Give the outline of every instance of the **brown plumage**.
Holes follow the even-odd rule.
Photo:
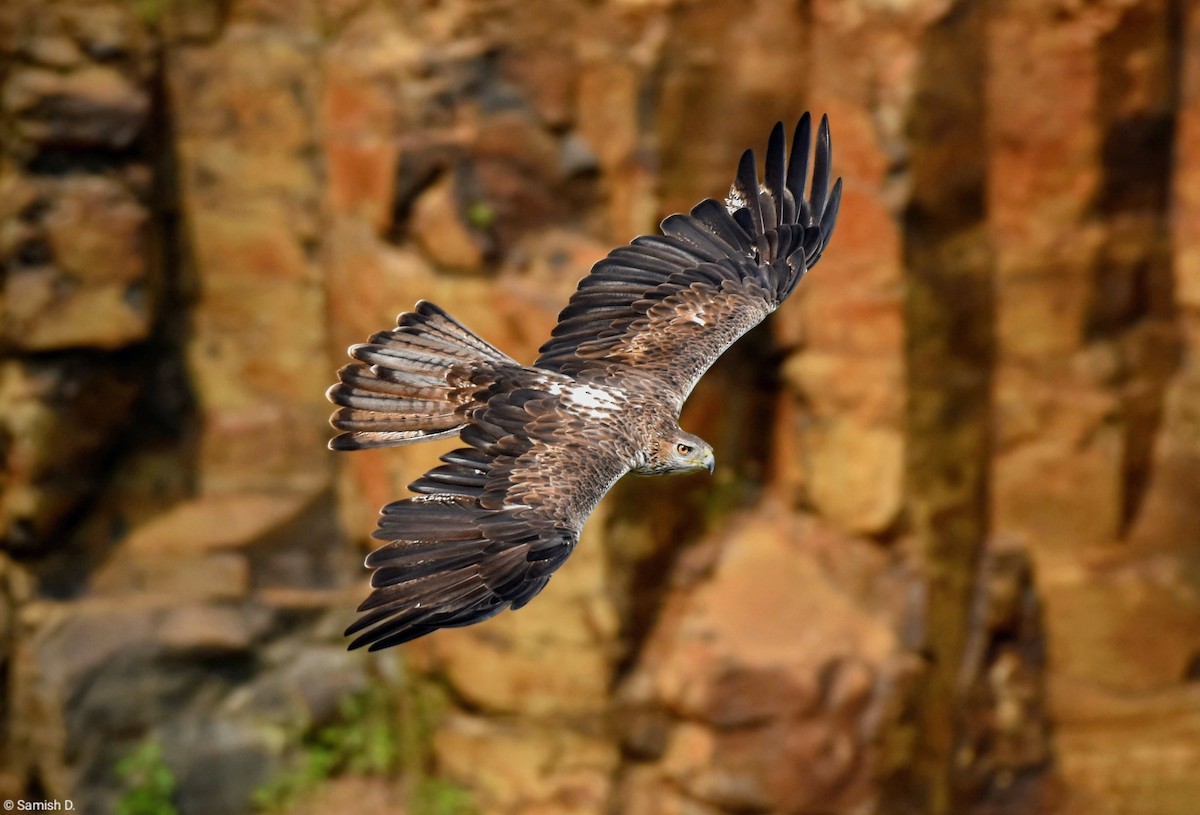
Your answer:
[[[650,475],[713,469],[712,447],[677,426],[680,409],[697,381],[726,348],[780,305],[820,256],[832,233],[841,195],[841,179],[830,188],[831,152],[827,121],[823,119],[817,134],[810,194],[805,194],[811,145],[811,119],[806,113],[796,128],[788,163],[783,125],[777,124],[769,139],[764,180],[760,184],[752,151],[745,152],[726,201],[706,199],[686,215],[671,215],[662,224],[662,235],[641,237],[597,263],[579,285],[533,366],[520,365],[427,301],[399,317],[397,327],[349,349],[355,362],[343,368],[328,395],[339,407],[331,421],[342,432],[329,443],[334,450],[362,449],[458,435],[465,446],[443,456],[440,464],[409,486],[416,495],[384,506],[375,537],[388,542],[368,557],[373,589],[347,633],[358,635],[349,647],[385,648],[446,627],[472,624],[529,602],[572,551],[583,525],[603,495],[627,472]]]

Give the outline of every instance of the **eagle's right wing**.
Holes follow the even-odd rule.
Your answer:
[[[733,342],[762,320],[791,294],[801,278],[819,259],[833,231],[841,195],[841,179],[830,188],[832,157],[827,118],[822,119],[817,135],[810,192],[806,195],[811,137],[811,117],[806,113],[797,125],[788,162],[783,127],[777,123],[768,143],[765,175],[760,185],[753,152],[744,153],[726,203],[705,199],[687,215],[672,215],[662,222],[663,236],[640,237],[596,264],[569,301],[535,365],[586,380],[611,381],[631,376],[658,381],[656,390],[680,407],[699,378]]]

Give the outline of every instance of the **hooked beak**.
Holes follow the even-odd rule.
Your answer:
[[[700,460],[700,464],[705,467],[706,467],[710,475],[714,472],[715,466],[715,454],[711,448],[705,450]]]

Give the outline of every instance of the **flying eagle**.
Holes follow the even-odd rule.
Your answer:
[[[698,379],[733,342],[776,310],[820,257],[833,231],[841,195],[841,179],[831,187],[831,150],[827,118],[817,131],[810,192],[805,196],[812,137],[811,117],[806,113],[797,124],[788,162],[783,124],[776,124],[768,141],[764,178],[759,182],[753,150],[744,152],[726,200],[705,199],[687,214],[673,214],[661,223],[661,235],[639,237],[600,260],[578,286],[532,367],[516,362],[429,301],[398,317],[397,326],[348,349],[355,362],[343,367],[327,397],[338,406],[330,422],[341,432],[328,443],[334,450],[355,450],[458,436],[465,445],[441,457],[441,463],[409,486],[414,495],[384,506],[374,537],[388,542],[367,557],[373,589],[345,634],[357,636],[349,647],[375,650],[403,643],[441,628],[469,625],[529,603],[573,550],[585,521],[609,489],[625,474],[662,475],[714,469],[713,447],[678,426],[680,409]]]

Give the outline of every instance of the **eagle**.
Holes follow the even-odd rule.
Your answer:
[[[376,650],[407,642],[442,628],[472,625],[530,602],[574,549],[585,521],[609,489],[626,473],[650,476],[714,470],[714,448],[678,425],[681,408],[699,378],[731,344],[775,310],[819,259],[834,230],[841,194],[841,178],[830,186],[832,158],[828,120],[822,116],[813,148],[811,115],[800,118],[788,153],[784,126],[777,122],[769,137],[761,182],[753,150],[744,152],[725,200],[705,199],[686,214],[673,214],[661,222],[661,235],[641,236],[598,261],[577,286],[533,365],[521,365],[429,301],[398,317],[396,326],[348,348],[351,359],[326,394],[337,407],[330,422],[339,432],[328,444],[333,450],[359,450],[458,436],[463,444],[408,487],[414,495],[383,506],[374,537],[386,542],[367,557],[372,589],[345,635],[355,637],[349,647]]]

